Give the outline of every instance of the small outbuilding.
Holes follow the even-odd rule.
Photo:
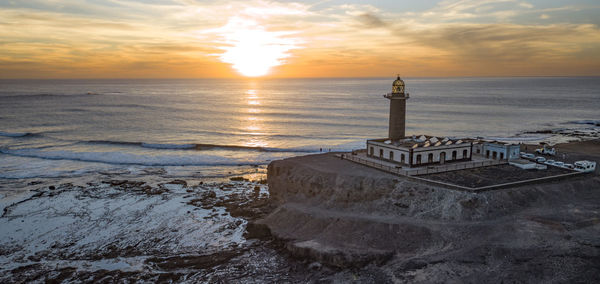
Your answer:
[[[519,154],[520,152],[520,147],[518,144],[514,144],[498,141],[487,141],[479,140],[473,142],[473,150],[475,154],[488,158],[500,160],[511,160],[520,158]]]

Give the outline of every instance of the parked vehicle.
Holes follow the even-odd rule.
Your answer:
[[[548,165],[552,165],[556,162],[554,160],[550,159],[548,161],[547,159],[544,163]]]
[[[565,168],[574,169],[574,165],[572,164],[564,164],[564,166]]]
[[[530,159],[534,159],[535,157],[535,155],[533,154],[527,153],[522,157]]]
[[[574,169],[578,171],[585,172],[591,172],[595,171],[596,166],[596,162],[584,160],[582,161],[578,161],[574,163]]]
[[[558,161],[557,161],[553,163],[555,164],[553,165],[560,167],[564,167],[564,162]]]
[[[538,156],[538,157],[535,158],[535,161],[539,163],[542,163],[546,161],[546,158]]]
[[[555,148],[550,148],[550,146],[544,143],[542,148],[535,149],[536,153],[544,155],[549,155],[553,156],[557,153],[556,152]]]

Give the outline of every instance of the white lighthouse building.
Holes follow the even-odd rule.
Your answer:
[[[467,161],[472,159],[472,155],[473,145],[471,141],[464,141],[460,139],[452,139],[444,137],[438,137],[423,135],[418,135],[406,136],[405,130],[406,120],[406,102],[409,96],[405,89],[405,82],[399,77],[392,83],[392,92],[384,95],[384,97],[390,100],[389,126],[387,138],[367,140],[367,154],[369,157],[376,158],[395,163],[401,166],[414,167],[418,167],[436,164],[442,164],[457,161]]]

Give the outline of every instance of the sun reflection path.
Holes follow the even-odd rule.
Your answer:
[[[264,120],[257,115],[261,112],[259,108],[260,104],[258,92],[254,89],[249,89],[251,90],[246,91],[246,97],[249,108],[247,110],[248,116],[245,117],[242,122],[243,124],[242,129],[247,132],[243,133],[247,135],[248,139],[244,141],[244,146],[251,147],[268,147],[269,143],[264,139]]]

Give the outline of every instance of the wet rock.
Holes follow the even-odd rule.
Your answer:
[[[162,194],[166,192],[168,192],[168,190],[164,188],[156,188],[150,187],[143,191],[147,194],[150,195],[157,195]]]
[[[185,256],[164,257],[166,258],[155,257],[147,259],[146,263],[160,268],[166,270],[176,270],[185,268],[192,269],[205,269],[226,263],[233,258],[241,254],[241,251],[227,251],[225,252],[221,252],[209,255]]]
[[[239,176],[240,177],[231,177],[230,180],[233,181],[247,181],[249,180],[243,177]]]
[[[128,180],[111,180],[106,183],[110,184],[112,186],[119,186],[124,184],[128,182]]]
[[[170,181],[166,184],[176,184],[184,186],[182,187],[187,187],[187,182],[185,180],[181,180],[178,179]]]
[[[253,222],[249,222],[246,227],[246,232],[244,233],[244,237],[248,239],[266,239],[271,238],[271,232],[267,225]]]

